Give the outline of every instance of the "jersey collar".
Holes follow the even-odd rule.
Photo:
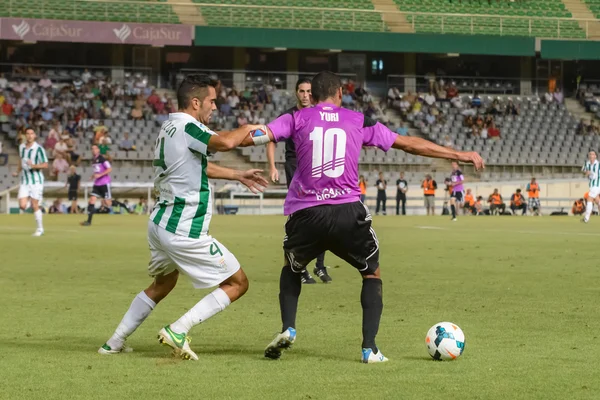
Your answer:
[[[192,122],[198,125],[207,129],[209,128],[190,115],[186,113],[182,112],[176,112],[174,113],[170,113],[169,116],[169,120],[180,120]]]

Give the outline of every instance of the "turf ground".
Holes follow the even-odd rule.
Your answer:
[[[145,270],[148,258],[144,217],[97,216],[93,227],[84,229],[77,224],[81,217],[47,216],[45,237],[32,238],[33,216],[0,216],[0,302],[3,327],[0,331],[0,399],[148,399],[152,398],[237,399],[421,399],[430,398],[479,399],[598,399],[600,380],[596,363],[600,356],[599,322],[600,274],[598,251],[600,217],[585,226],[573,218],[532,218],[510,217],[462,218],[456,224],[443,217],[381,217],[373,221],[380,240],[385,309],[377,342],[391,362],[379,365],[360,365],[360,280],[356,271],[328,253],[326,261],[335,282],[304,287],[300,303],[297,343],[279,362],[263,359],[263,349],[279,328],[278,278],[282,260],[281,247],[283,217],[216,216],[210,232],[236,254],[250,278],[250,292],[237,303],[192,331],[192,348],[200,355],[200,362],[186,362],[171,358],[168,349],[157,344],[156,333],[163,324],[174,321],[206,293],[194,290],[185,278],[128,341],[135,353],[109,357],[97,355],[96,350],[110,336],[135,294],[149,283]],[[467,342],[464,356],[453,362],[433,362],[425,350],[424,335],[432,324],[447,320],[458,324],[465,331]]]

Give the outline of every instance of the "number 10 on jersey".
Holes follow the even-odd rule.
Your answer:
[[[312,178],[320,178],[323,174],[330,178],[335,178],[339,177],[344,173],[346,149],[346,132],[339,128],[331,128],[324,131],[324,127],[315,127],[309,137],[313,144],[312,161]]]

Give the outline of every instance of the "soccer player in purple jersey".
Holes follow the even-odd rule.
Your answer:
[[[312,106],[311,87],[311,83],[310,79],[304,78],[300,78],[295,85],[296,91],[297,105],[284,112],[287,114],[291,114],[305,108]],[[297,160],[294,142],[290,139],[285,141],[285,162],[284,166],[286,178],[286,182],[288,190],[297,166]],[[276,168],[275,163],[275,152],[276,148],[275,143],[272,142],[267,144],[267,157],[270,167],[270,178],[275,184],[279,179],[279,172]],[[328,283],[333,280],[329,275],[324,262],[325,253],[322,253],[317,256],[315,267],[313,271],[324,283]],[[302,274],[301,279],[303,284],[315,284],[315,280],[306,269]]]
[[[371,224],[372,216],[360,200],[358,167],[362,146],[375,146],[387,152],[392,147],[416,155],[457,160],[474,164],[477,169],[485,167],[482,158],[475,152],[459,152],[416,137],[400,136],[360,113],[341,108],[342,86],[340,78],[331,72],[321,72],[312,79],[312,95],[316,105],[291,114],[284,114],[268,125],[266,135],[251,134],[242,145],[263,144],[269,141],[292,139],[296,147],[298,166],[291,183],[284,205],[284,214],[289,215],[284,242],[285,264],[281,272],[279,297],[282,321],[282,331],[266,348],[265,357],[279,359],[283,350],[291,346],[296,338],[296,315],[301,286],[300,274],[309,262],[325,250],[329,250],[359,270],[362,276],[361,304],[363,309],[362,328],[362,363],[373,363],[387,361],[375,343],[382,311],[382,283],[379,265],[379,243]]]
[[[94,183],[88,206],[88,220],[80,223],[83,226],[91,226],[93,215],[95,211],[95,207],[96,199],[99,198],[103,199],[103,203],[106,207],[110,208],[112,204],[112,198],[110,188],[111,179],[109,174],[111,173],[112,169],[110,162],[104,158],[96,144],[92,146],[93,159],[92,164],[94,173],[93,177]]]
[[[452,162],[451,185],[451,196],[450,200],[452,217],[452,221],[456,221],[456,211],[457,207],[462,207],[464,200],[464,183],[465,179],[459,167],[458,162],[454,161]]]

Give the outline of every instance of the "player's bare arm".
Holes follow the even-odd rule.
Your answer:
[[[208,143],[208,150],[212,153],[229,151],[241,145],[246,139],[250,137],[250,132],[259,129],[264,129],[264,125],[245,125],[235,130],[231,131],[218,132],[217,135],[212,135]]]
[[[269,174],[271,181],[275,183],[279,181],[279,173],[277,169],[276,170],[275,159],[275,155],[276,147],[275,143],[271,142],[270,141],[267,145],[267,157],[269,165]]]
[[[264,170],[256,169],[251,169],[244,171],[236,170],[220,166],[209,162],[207,168],[207,176],[212,179],[223,179],[235,181],[238,181],[246,186],[251,192],[256,193],[263,192],[268,183],[268,181],[261,175]]]
[[[22,170],[22,166],[21,163],[19,163],[17,169],[17,171],[12,174],[15,177],[19,176]]]
[[[473,164],[477,170],[485,168],[485,162],[477,152],[462,152],[440,146],[434,143],[418,137],[398,136],[395,141],[392,147],[406,152],[411,154],[435,158],[450,159]]]

